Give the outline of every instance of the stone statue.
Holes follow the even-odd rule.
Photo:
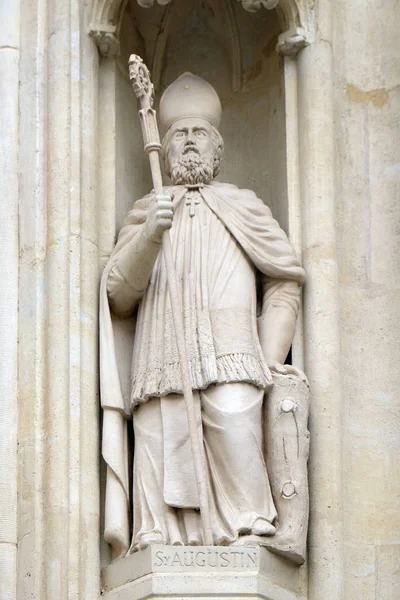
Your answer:
[[[173,183],[160,195],[151,194],[135,202],[124,223],[102,279],[100,317],[101,345],[101,394],[104,411],[103,434],[103,455],[107,464],[106,515],[105,539],[111,543],[115,557],[146,548],[150,544],[203,545],[203,540],[186,413],[164,261],[161,246],[163,232],[169,228],[183,311],[186,347],[197,416],[197,425],[204,453],[213,541],[214,545],[261,544],[290,555],[299,562],[303,559],[308,509],[306,466],[308,451],[308,390],[304,374],[284,363],[294,336],[301,285],[306,277],[285,234],[271,215],[270,211],[252,191],[216,181],[224,143],[218,130],[222,108],[217,93],[207,82],[187,72],[168,87],[160,102],[160,118],[165,131],[163,150],[166,172]],[[134,433],[133,474],[133,521],[130,516],[130,456],[126,422],[132,417]],[[296,496],[301,497],[297,525],[291,509],[282,508],[283,528],[278,506]],[[301,537],[297,550],[293,534]]]

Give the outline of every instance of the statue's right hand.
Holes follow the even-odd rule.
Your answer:
[[[152,199],[150,200],[148,212],[145,224],[145,233],[150,240],[155,243],[161,243],[163,233],[172,227],[173,215],[173,195],[168,193],[154,195]]]

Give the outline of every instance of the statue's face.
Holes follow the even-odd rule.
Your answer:
[[[207,120],[200,118],[183,118],[172,125],[163,140],[163,150],[166,173],[170,176],[173,183],[177,185],[184,185],[209,184],[219,172],[219,164],[223,146],[223,141],[219,133]]]
[[[212,125],[206,120],[199,118],[185,118],[174,123],[171,127],[169,142],[169,159],[172,164],[179,160],[181,157],[200,156],[209,156],[213,154]]]

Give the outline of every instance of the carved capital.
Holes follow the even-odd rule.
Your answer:
[[[309,42],[302,31],[297,29],[295,33],[288,31],[280,35],[278,39],[278,43],[276,48],[277,52],[287,56],[294,56],[303,48],[309,44]]]
[[[118,55],[119,51],[119,33],[122,17],[128,0],[93,0],[90,17],[89,35],[94,39],[102,56],[111,57]]]
[[[120,46],[119,40],[115,32],[100,30],[102,29],[96,29],[90,28],[90,35],[95,41],[99,51],[102,56],[107,57],[114,57],[119,54]]]

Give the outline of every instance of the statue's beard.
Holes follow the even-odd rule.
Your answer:
[[[192,150],[188,151],[184,151],[176,161],[171,164],[170,175],[173,184],[178,185],[193,185],[201,183],[206,184],[212,181],[214,173],[214,156],[210,154],[202,155],[196,150]]]

